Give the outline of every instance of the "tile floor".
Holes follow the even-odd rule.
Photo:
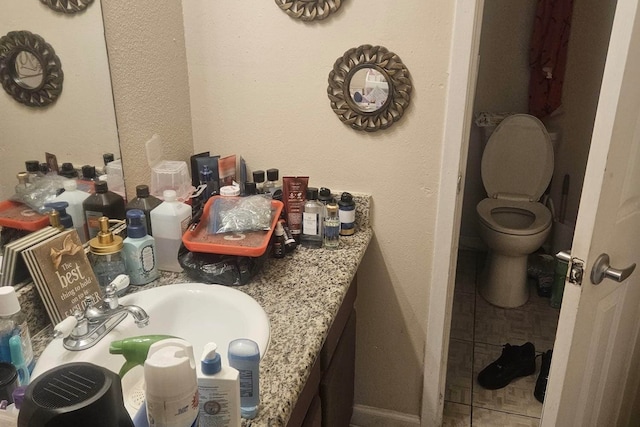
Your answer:
[[[462,250],[459,254],[453,307],[444,411],[444,426],[478,427],[491,426],[538,426],[543,405],[534,398],[533,393],[541,362],[541,357],[536,358],[537,366],[536,374],[515,380],[505,388],[497,390],[486,390],[477,383],[476,378],[481,369],[499,357],[506,342],[517,346],[531,340],[538,354],[552,348],[560,310],[549,307],[549,298],[539,297],[532,285],[529,301],[523,306],[513,309],[503,309],[490,305],[476,292],[476,281],[485,257],[485,253]]]

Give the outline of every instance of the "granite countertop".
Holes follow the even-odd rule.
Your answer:
[[[247,284],[235,288],[253,297],[264,309],[269,317],[271,334],[269,347],[260,364],[260,391],[261,403],[257,417],[252,420],[243,420],[243,426],[285,426],[309,375],[335,317],[371,239],[372,235],[369,219],[370,195],[355,194],[357,231],[353,236],[341,237],[340,246],[338,250],[297,248],[295,252],[282,259],[269,258],[258,274]],[[30,284],[20,289],[18,293],[23,310],[37,314],[29,316],[29,327],[33,335],[34,354],[39,355],[51,340],[52,328],[34,289]],[[182,273],[163,273],[162,277],[153,283],[137,288],[141,290],[162,285],[197,281]]]

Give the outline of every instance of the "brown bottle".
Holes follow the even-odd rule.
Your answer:
[[[100,181],[95,184],[95,193],[86,198],[83,202],[83,208],[85,215],[90,238],[96,237],[100,229],[99,222],[100,217],[106,216],[110,219],[117,219],[124,220],[126,216],[125,211],[125,203],[123,197],[109,190],[106,181]]]

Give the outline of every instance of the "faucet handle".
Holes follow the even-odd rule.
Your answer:
[[[110,309],[114,309],[118,307],[119,304],[117,294],[121,291],[125,289],[129,286],[130,282],[129,276],[124,274],[119,274],[105,289],[105,297],[103,300],[104,303],[108,305]]]
[[[55,338],[65,338],[69,336],[78,323],[78,319],[74,315],[69,316],[56,325],[55,324],[53,336]]]

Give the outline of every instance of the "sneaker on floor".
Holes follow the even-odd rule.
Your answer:
[[[534,396],[539,402],[543,403],[547,385],[550,367],[552,355],[552,350],[548,350],[548,351],[542,354],[542,360],[541,369],[538,377],[536,383],[534,390]]]
[[[478,375],[478,383],[483,387],[491,390],[503,388],[516,378],[534,374],[536,370],[535,357],[535,347],[530,341],[520,346],[514,346],[507,343],[503,347],[501,356],[482,370]]]

